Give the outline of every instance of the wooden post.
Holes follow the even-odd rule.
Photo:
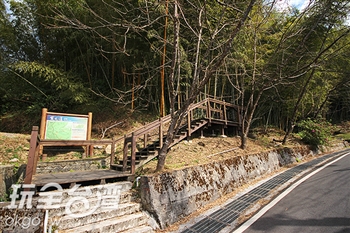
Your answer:
[[[132,135],[131,150],[131,174],[135,174],[135,165],[136,149],[136,137],[133,131]]]
[[[45,138],[45,133],[46,125],[46,121],[48,109],[46,108],[42,108],[41,122],[40,127],[40,140],[46,139]],[[43,154],[43,146],[40,146],[39,149],[39,154]]]
[[[160,123],[159,128],[159,143],[160,149],[163,145],[163,129],[162,118],[159,118],[159,123],[160,121],[159,125]]]
[[[88,115],[88,119],[87,136],[87,140],[91,140],[92,123],[92,112],[89,112]],[[93,145],[90,145],[86,147],[86,153],[87,157],[91,157],[93,154]]]
[[[209,120],[209,125],[211,122],[211,108],[209,99],[208,97],[207,104],[207,117]]]
[[[46,119],[47,114],[48,110],[47,108],[42,108],[41,124],[40,125],[40,138],[41,140],[44,139],[45,135]],[[33,126],[33,128],[36,127],[38,126]]]
[[[186,140],[189,140],[189,138],[191,135],[191,112],[193,111],[190,110],[187,115],[187,126],[188,130],[187,128],[188,134],[188,139]]]
[[[28,160],[26,168],[26,173],[25,177],[24,184],[31,184],[33,175],[35,175],[36,168],[35,167],[37,158],[36,157],[37,148],[38,130],[39,130],[38,126],[33,126],[32,129],[30,143],[30,147],[28,156]]]
[[[221,125],[221,137],[226,137],[225,132],[224,130],[225,126]]]
[[[116,143],[114,138],[112,138],[111,151],[110,164],[110,168],[112,168],[112,164],[114,164],[115,156],[115,143]]]
[[[226,126],[228,122],[227,117],[227,112],[225,100],[223,106],[224,104],[224,110],[223,110],[224,112],[223,117],[224,115],[225,126]]]
[[[127,135],[124,135],[124,141],[123,156],[123,166],[122,171],[126,171],[127,165],[128,148],[128,143],[126,139],[127,139]]]
[[[88,144],[85,148],[85,152],[83,153],[81,158],[84,159],[89,156],[86,155],[90,152],[88,152],[89,150],[88,151],[89,147],[89,146]]]
[[[148,135],[147,131],[144,135],[144,148],[146,148],[148,143]]]

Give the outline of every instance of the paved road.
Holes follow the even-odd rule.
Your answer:
[[[272,233],[292,233],[290,232],[303,233],[313,232],[322,233],[341,233],[350,232],[350,155],[348,155],[326,167],[322,170],[309,178],[294,189],[263,215],[247,229],[243,233],[265,232]]]

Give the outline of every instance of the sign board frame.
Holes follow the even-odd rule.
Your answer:
[[[42,114],[40,130],[40,138],[41,140],[45,139],[50,140],[91,140],[92,118],[92,114],[90,111],[88,115],[74,114],[62,113],[52,112],[48,112],[47,108],[42,108]],[[62,122],[65,126],[65,129],[70,137],[68,138],[56,138],[51,135],[51,138],[47,138],[47,133],[48,127],[54,127],[55,123],[58,127],[58,124],[62,125]]]

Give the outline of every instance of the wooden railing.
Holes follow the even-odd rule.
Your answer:
[[[91,155],[90,150],[95,145],[111,145],[111,153],[110,162],[114,161],[115,155],[115,146],[117,142],[123,139],[123,138],[107,140],[52,140],[40,139],[39,134],[39,126],[33,126],[32,129],[30,142],[30,146],[27,165],[26,170],[26,174],[24,182],[26,184],[30,184],[34,175],[36,174],[37,163],[39,159],[39,152],[41,147],[60,146],[86,146],[85,155]]]
[[[159,148],[163,147],[164,129],[171,120],[171,115],[166,116],[158,119],[136,130],[117,139],[105,140],[40,140],[38,132],[40,127],[36,126],[33,126],[31,135],[30,146],[26,171],[25,183],[30,184],[33,176],[36,172],[37,163],[39,158],[39,147],[62,146],[86,146],[86,154],[89,155],[91,154],[90,148],[94,145],[111,145],[111,151],[110,164],[114,164],[115,156],[115,147],[116,143],[124,141],[123,150],[123,164],[122,171],[127,172],[127,166],[128,156],[131,155],[130,173],[135,174],[135,167],[137,144],[138,140],[142,141],[142,148],[146,148],[148,145],[148,137],[150,133],[154,132],[159,142]],[[187,137],[190,137],[193,132],[191,123],[196,120],[201,119],[207,120],[209,124],[216,123],[226,126],[230,124],[238,126],[241,125],[241,120],[238,106],[222,101],[210,98],[207,98],[202,101],[190,105],[187,114],[187,119],[183,122],[182,129],[186,129]]]
[[[240,125],[241,120],[239,112],[239,107],[236,105],[222,101],[210,98],[207,98],[195,104],[191,104],[187,113],[187,117],[186,121],[183,125],[183,127],[187,127],[187,136],[190,137],[192,133],[192,128],[191,123],[195,120],[203,118],[208,120],[210,125],[214,121],[222,124],[227,126],[230,123],[234,125]],[[137,142],[140,138],[143,142],[143,148],[146,148],[148,143],[148,134],[153,131],[158,131],[159,148],[163,146],[164,131],[165,125],[171,121],[171,116],[167,115],[144,126],[131,133],[124,136],[123,159],[123,171],[127,171],[127,165],[129,151],[131,156],[131,172],[133,175],[135,171],[136,151],[137,146]],[[130,152],[129,148],[131,148]]]

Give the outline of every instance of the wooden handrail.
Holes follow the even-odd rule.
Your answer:
[[[190,137],[191,131],[189,124],[193,120],[193,116],[192,112],[196,109],[203,109],[207,111],[207,115],[206,118],[208,118],[210,123],[212,118],[212,112],[220,113],[224,118],[219,120],[225,120],[226,124],[229,121],[227,117],[226,108],[233,108],[238,110],[238,106],[233,104],[211,98],[207,98],[199,102],[189,105],[187,121],[188,127],[188,133]],[[127,134],[125,138],[127,143],[132,143],[132,136],[136,137],[135,138],[135,144],[138,138],[143,137],[144,147],[146,147],[147,135],[150,131],[158,129],[159,131],[159,138],[160,146],[162,146],[163,134],[163,130],[161,130],[164,124],[171,122],[171,114],[165,116],[146,125],[134,131],[133,134]],[[223,106],[223,109],[217,109],[210,106],[211,103],[217,104]],[[128,155],[125,152],[124,157]]]
[[[50,140],[44,139],[39,142],[40,145],[47,146],[80,146],[97,145],[108,145],[112,143],[113,143],[114,140]]]
[[[28,156],[28,160],[26,169],[26,173],[24,183],[27,184],[31,184],[33,177],[36,173],[37,163],[39,159],[38,154],[39,156],[39,148],[43,147],[54,146],[87,146],[87,148],[94,145],[111,145],[111,157],[110,159],[111,165],[114,160],[115,156],[115,146],[116,142],[120,141],[124,138],[113,139],[109,140],[56,140],[40,139],[38,131],[39,131],[39,126],[33,126],[32,129],[30,143],[30,148]],[[86,153],[89,153],[87,149]]]

